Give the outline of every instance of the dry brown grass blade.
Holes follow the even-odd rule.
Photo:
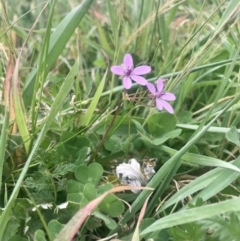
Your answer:
[[[11,83],[11,79],[13,74],[14,69],[13,58],[12,54],[10,53],[8,65],[5,79],[4,84],[4,106],[6,106],[6,105],[9,100],[9,95]]]
[[[13,73],[14,71],[14,60],[13,56],[10,51],[9,58],[9,60],[7,70],[5,79],[4,84],[4,98],[3,103],[5,107],[9,102],[9,112],[10,120],[14,120],[15,118],[15,114],[13,106],[12,93],[11,85]],[[11,134],[16,134],[17,130],[17,127],[15,123],[11,129]]]

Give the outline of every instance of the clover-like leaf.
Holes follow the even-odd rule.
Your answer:
[[[97,197],[97,193],[96,189],[94,185],[90,183],[86,183],[88,184],[85,184],[83,191],[83,194],[85,198],[89,201],[93,200]]]
[[[56,220],[52,220],[48,223],[48,227],[50,232],[52,236],[52,238],[55,238],[57,235],[61,230],[64,226],[64,225],[60,223]]]
[[[3,240],[9,240],[16,232],[17,234],[17,231],[20,225],[20,219],[19,221],[16,217],[12,216],[11,216],[5,230],[3,235],[3,239],[1,240],[5,241]]]
[[[131,141],[127,140],[128,141],[125,141],[122,147],[122,150],[125,151],[123,152],[127,154],[128,153],[134,149],[134,145]]]
[[[117,152],[121,150],[122,149],[122,145],[120,139],[116,136],[112,135],[114,136],[112,136],[107,140],[105,141],[104,146],[107,150],[113,152]]]
[[[81,202],[83,198],[83,194],[81,193],[69,193],[67,196],[67,200],[71,202],[78,203],[80,203]]]
[[[104,184],[100,186],[97,188],[97,192],[98,194],[102,194],[108,191],[113,188],[113,184],[109,183],[105,183],[107,184]],[[116,178],[117,180],[117,177]]]
[[[166,112],[161,112],[163,113],[156,113],[151,116],[147,119],[148,129],[151,135],[156,136],[154,137],[159,137],[164,134],[173,130],[174,130],[177,122],[175,116],[170,114]]]
[[[182,124],[186,124],[191,122],[192,116],[192,112],[185,110],[184,110],[179,113],[178,114],[178,122]]]
[[[182,130],[181,129],[177,129],[172,131],[171,131],[167,133],[166,133],[160,137],[152,140],[152,144],[155,145],[159,145],[165,142],[169,139],[172,139],[180,135]]]
[[[117,226],[116,222],[111,218],[108,216],[101,213],[97,211],[94,211],[93,214],[94,216],[104,221],[104,222],[109,229],[115,229]]]
[[[46,241],[45,234],[42,230],[37,230],[34,235],[34,241]]]
[[[79,163],[83,163],[83,161],[86,161],[81,159],[85,158],[86,160],[86,155],[81,155],[82,153],[81,149],[85,147],[85,149],[90,147],[90,142],[86,137],[82,136],[78,137],[75,133],[69,132],[63,132],[61,136],[61,140],[62,144],[57,148],[58,153],[66,159],[67,158],[70,160],[74,161],[78,161],[78,165]],[[85,150],[84,150],[85,152],[87,151]]]
[[[15,235],[9,239],[7,240],[10,241],[28,241],[28,239],[24,238],[19,235]]]
[[[78,182],[74,180],[69,180],[67,186],[67,192],[70,193],[76,193],[83,192],[84,185],[83,184]]]
[[[67,196],[67,200],[71,202],[80,203],[82,201],[83,197],[83,191],[84,185],[81,183],[77,181],[73,180],[69,180],[67,186],[67,190],[68,194]]]
[[[78,165],[84,164],[84,162],[88,160],[88,156],[90,148],[88,147],[85,147],[81,148],[78,152],[78,156],[75,162],[75,165],[80,166]]]
[[[84,184],[89,183],[91,183],[96,186],[99,182],[100,181],[103,174],[103,169],[101,165],[97,163],[93,163],[88,166],[86,165],[81,165],[78,167],[77,168],[75,172],[75,176],[78,181]]]
[[[115,195],[111,194],[104,198],[104,200],[99,204],[98,209],[99,211],[109,215],[111,217],[117,217],[122,214],[122,213],[124,210],[124,206],[122,202],[118,199],[117,199]]]
[[[87,229],[91,232],[92,232],[98,228],[101,227],[101,221],[98,219],[94,217],[89,217],[85,224]]]

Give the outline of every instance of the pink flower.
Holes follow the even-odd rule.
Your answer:
[[[148,83],[147,86],[152,95],[156,100],[156,105],[159,110],[163,110],[164,109],[173,115],[174,111],[172,107],[167,101],[172,101],[176,99],[175,95],[171,93],[167,92],[164,92],[163,89],[164,88],[163,79],[159,78],[156,83],[156,88],[152,83]]]
[[[149,66],[141,66],[134,68],[132,56],[129,54],[125,54],[123,61],[123,64],[118,66],[112,66],[111,68],[111,72],[117,75],[120,75],[123,79],[123,85],[125,89],[130,89],[132,85],[132,80],[139,84],[144,86],[148,83],[146,79],[141,76],[142,75],[149,73],[151,71],[151,67]]]

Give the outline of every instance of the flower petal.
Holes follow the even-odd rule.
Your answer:
[[[154,84],[153,86],[153,84],[148,82],[147,85],[148,90],[152,93],[151,94],[155,95],[156,93],[156,88]]]
[[[163,79],[161,78],[159,78],[156,83],[157,87],[157,91],[160,93],[162,92],[164,86]]]
[[[119,66],[112,66],[111,68],[111,72],[117,75],[122,75],[120,76],[125,75],[125,71],[124,71],[123,67]]]
[[[156,105],[159,110],[163,110],[162,100],[157,98],[156,101]]]
[[[130,76],[131,78],[132,79],[137,83],[140,85],[143,85],[144,86],[148,84],[147,80],[144,78],[140,76],[130,74],[132,75]]]
[[[163,110],[161,109],[163,108],[168,112],[171,114],[175,113],[174,112],[174,111],[171,105],[167,102],[161,99],[157,99],[156,101],[157,107],[159,110]]]
[[[137,75],[143,75],[149,73],[151,71],[151,67],[149,66],[141,66],[134,68],[132,72],[132,74]]]
[[[132,68],[133,68],[133,60],[131,55],[129,54],[125,54],[124,58],[123,63],[127,69]]]
[[[171,93],[167,92],[165,92],[161,97],[163,100],[172,101],[176,99],[175,95]]]
[[[125,89],[130,89],[132,85],[132,82],[130,78],[128,77],[124,77],[123,80],[123,85]]]

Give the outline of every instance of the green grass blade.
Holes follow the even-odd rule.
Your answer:
[[[115,44],[116,46],[118,36],[117,33],[118,29],[117,22],[118,19],[116,19],[116,15],[114,11],[114,6],[113,8],[112,4],[110,0],[107,0],[107,3],[108,11],[111,23],[111,30],[112,28]]]
[[[204,174],[200,176],[182,188],[176,193],[168,200],[164,204],[160,209],[160,212],[168,207],[173,205],[183,199],[201,190],[204,190],[198,194],[191,202],[197,198],[201,197],[204,201],[211,197],[234,181],[239,175],[238,173],[230,171],[231,170],[223,170],[219,168],[217,168]],[[236,160],[232,162],[236,166],[240,167],[240,158],[237,158]],[[218,183],[217,188],[219,190],[216,190],[216,185],[213,185],[213,181]]]
[[[106,78],[108,71],[108,69],[107,69],[101,81],[100,85],[99,85],[95,94],[89,106],[85,116],[84,116],[82,124],[85,126],[88,126],[92,118],[94,112],[96,108],[102,93],[105,83]]]
[[[48,71],[49,72],[55,62],[64,48],[66,44],[72,35],[91,5],[93,1],[94,0],[85,0],[78,6],[71,11],[62,21],[58,26],[51,36],[50,41],[49,51],[46,63],[47,66],[46,71],[46,75]],[[31,103],[36,78],[36,75],[37,71],[35,67],[30,74],[24,87],[23,96],[23,98],[25,106],[29,106]],[[39,58],[36,63],[36,67],[39,64],[39,62],[38,64]]]
[[[10,217],[12,209],[19,192],[21,185],[28,170],[30,164],[34,155],[42,140],[45,136],[50,126],[50,125],[54,120],[56,115],[61,108],[68,94],[71,89],[78,71],[78,62],[76,62],[70,71],[64,82],[61,87],[57,96],[52,106],[48,116],[45,123],[42,128],[25,164],[15,186],[7,204],[3,212],[0,217],[1,228],[0,231],[0,240],[2,240],[2,236],[5,228]]]
[[[8,104],[5,108],[5,113],[2,128],[0,139],[0,193],[1,195],[2,180],[3,166],[4,162],[5,150],[7,142],[8,131],[9,121],[9,107]]]
[[[219,133],[225,133],[225,134],[230,131],[231,128],[221,127],[213,127],[215,126],[211,127],[208,130],[208,132]],[[195,130],[199,127],[198,125],[184,124],[177,124],[177,127],[184,128],[191,130]],[[240,129],[237,129],[237,132],[240,133]]]
[[[13,94],[13,103],[15,115],[16,120],[19,131],[23,140],[23,143],[26,151],[28,154],[30,147],[30,134],[28,130],[26,118],[25,120],[25,112],[21,97],[20,93],[19,92],[19,76],[18,74],[19,70],[20,56],[19,58],[16,62],[16,64],[13,75],[12,96]]]
[[[230,0],[219,22],[218,23],[217,29],[221,29],[222,26],[235,19],[236,19],[237,15],[239,15],[239,11],[240,3],[238,0],[232,0],[231,2]]]
[[[195,202],[198,198],[200,198],[205,201],[212,197],[221,191],[229,185],[239,177],[239,174],[230,170],[222,170],[216,179],[215,179],[192,199],[191,202]],[[239,166],[240,168],[240,158],[237,158],[234,162],[234,164]]]
[[[56,0],[52,0],[50,3],[49,13],[48,16],[48,20],[43,41],[41,50],[39,56],[39,63],[36,74],[36,79],[33,93],[38,93],[39,97],[38,98],[36,94],[32,96],[31,106],[32,112],[31,110],[32,122],[32,126],[31,130],[33,134],[35,131],[37,120],[39,116],[39,111],[41,104],[43,87],[45,78],[46,76],[47,61],[48,57],[50,36],[51,32],[52,24],[52,20],[54,11],[55,3],[56,5]]]
[[[187,153],[182,156],[182,160],[192,164],[202,166],[219,167],[228,169],[240,172],[240,169],[230,163],[223,161],[222,160],[210,157],[192,153]],[[177,151],[166,146],[161,146],[160,149],[166,152],[172,156],[176,154],[177,152]]]
[[[141,235],[143,235],[152,232],[157,231],[174,226],[201,220],[204,219],[228,212],[235,212],[240,211],[240,207],[239,202],[240,202],[240,198],[236,198],[238,199],[229,200],[217,203],[204,206],[181,211],[178,212],[167,216],[155,222],[147,228],[142,231]]]

